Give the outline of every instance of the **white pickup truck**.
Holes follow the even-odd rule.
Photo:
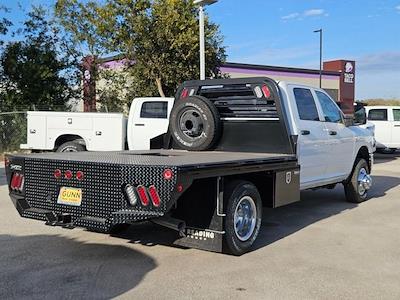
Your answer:
[[[27,144],[20,144],[21,149],[56,151],[59,152],[98,151],[115,151],[128,149],[131,150],[137,150],[150,149],[152,143],[154,147],[163,142],[159,136],[167,132],[168,126],[168,117],[173,105],[174,98],[166,98],[151,97],[147,98],[135,98],[130,108],[129,116],[127,119],[122,113],[95,113],[61,112],[29,111],[27,114]]]
[[[367,113],[367,117],[369,122],[375,125],[375,136],[377,144],[377,151],[385,153],[393,153],[400,148],[400,106],[366,106],[365,109]]]
[[[184,82],[178,89],[170,115],[168,131],[164,137],[163,149],[107,152],[49,153],[7,155],[5,161],[10,196],[19,213],[24,217],[46,221],[48,225],[72,228],[77,226],[107,233],[118,225],[147,220],[178,231],[174,244],[216,251],[226,251],[236,255],[242,254],[251,248],[260,231],[264,206],[274,208],[300,201],[300,190],[314,188],[332,187],[337,184],[343,184],[347,201],[359,203],[365,200],[372,185],[370,173],[373,162],[374,138],[371,131],[353,125],[352,120],[346,119],[337,105],[323,89],[275,81],[265,77],[237,79],[222,79]]]

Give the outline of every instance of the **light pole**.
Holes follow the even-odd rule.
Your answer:
[[[321,29],[317,30],[315,30],[314,33],[320,33],[320,61],[319,78],[319,87],[322,88],[322,60],[323,42],[323,30]]]
[[[200,80],[205,80],[206,75],[205,66],[205,37],[204,18],[205,18],[204,13],[204,8],[205,6],[213,4],[217,2],[219,0],[194,0],[193,3],[199,5],[199,21],[200,43]]]

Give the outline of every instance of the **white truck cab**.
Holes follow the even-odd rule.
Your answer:
[[[366,109],[368,121],[375,125],[375,136],[377,143],[377,150],[381,152],[392,153],[400,148],[400,106],[366,106],[365,109]]]
[[[288,112],[290,129],[293,135],[298,135],[297,153],[301,170],[301,189],[306,189],[336,183],[347,179],[352,170],[355,161],[359,151],[363,151],[365,157],[372,157],[374,141],[373,135],[369,131],[358,126],[352,126],[346,125],[345,116],[335,102],[324,90],[308,86],[283,82],[278,83]],[[331,162],[327,164],[327,159]]]
[[[27,112],[27,143],[20,146],[21,149],[56,151],[60,152],[93,151],[117,151],[126,149],[126,141],[130,150],[145,150],[150,149],[151,140],[167,132],[168,126],[168,117],[173,105],[174,98],[166,98],[155,97],[151,98],[136,98],[132,103],[128,118],[121,113],[54,112],[34,111]]]

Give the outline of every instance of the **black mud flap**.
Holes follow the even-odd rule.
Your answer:
[[[223,230],[224,223],[223,190],[223,178],[219,178],[204,179],[198,182],[194,182],[192,186],[179,200],[178,207],[173,215],[186,221],[186,227],[184,231],[185,236],[181,237],[174,241],[175,245],[215,252],[223,252],[223,240],[225,232]],[[204,185],[210,188],[204,189]]]

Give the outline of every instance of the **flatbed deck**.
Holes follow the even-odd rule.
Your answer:
[[[87,162],[124,165],[155,166],[188,167],[196,167],[200,168],[205,165],[215,166],[235,164],[245,164],[282,162],[297,161],[296,156],[292,154],[270,153],[227,152],[223,151],[204,151],[198,152],[178,150],[148,150],[146,151],[127,151],[105,152],[51,153],[21,154],[12,155],[15,157],[21,157],[33,159],[58,160],[66,161]]]

